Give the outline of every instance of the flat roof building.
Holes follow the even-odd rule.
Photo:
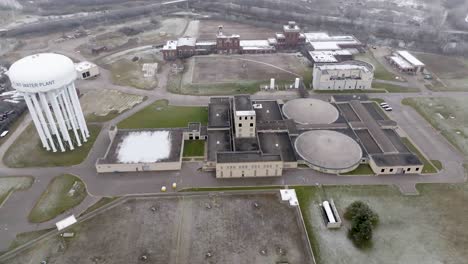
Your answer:
[[[409,52],[405,50],[399,50],[395,52],[392,55],[387,57],[388,61],[398,69],[399,71],[407,73],[414,74],[418,72],[423,72],[425,68],[425,64],[418,59]]]
[[[348,90],[355,89],[364,90],[371,89],[374,73],[374,66],[369,63],[361,61],[346,61],[346,62],[331,64],[314,64],[313,73],[313,88],[316,90]]]
[[[104,157],[96,161],[96,168],[98,173],[115,172],[155,171],[176,170],[181,169],[184,138],[182,129],[146,129],[132,130],[124,129],[120,130],[114,127],[108,131],[111,141]]]

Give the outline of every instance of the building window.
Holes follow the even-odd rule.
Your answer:
[[[393,168],[390,168],[390,172],[393,172]]]
[[[239,123],[238,126],[241,127],[242,127],[242,123]]]
[[[251,116],[250,119],[253,120],[253,116]]]
[[[411,168],[407,168],[407,172],[411,171]]]
[[[384,171],[385,173],[385,169],[381,169],[382,174]]]
[[[242,120],[242,117],[239,117],[239,120]]]
[[[246,115],[244,119],[247,120],[247,116]]]
[[[419,167],[415,169],[417,170],[415,171],[419,171]]]
[[[253,127],[254,124],[252,123],[250,123],[250,127]]]

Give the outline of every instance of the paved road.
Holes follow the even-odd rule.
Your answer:
[[[383,98],[391,104],[394,110],[390,115],[410,137],[419,148],[431,159],[436,159],[443,162],[444,168],[440,173],[432,175],[403,175],[368,177],[350,177],[330,175],[311,170],[298,169],[285,171],[284,176],[277,178],[253,179],[216,179],[212,172],[202,172],[198,170],[202,164],[198,162],[184,163],[182,170],[173,172],[150,172],[97,174],[94,167],[96,159],[103,156],[109,143],[109,139],[107,135],[109,127],[117,123],[159,99],[168,99],[171,104],[178,105],[207,105],[209,98],[204,96],[196,96],[180,95],[169,93],[165,89],[167,82],[167,78],[159,78],[158,88],[151,90],[144,90],[110,84],[110,73],[102,68],[100,77],[93,81],[80,81],[76,84],[80,89],[87,90],[99,88],[114,89],[122,92],[147,96],[148,100],[110,121],[102,124],[102,129],[96,140],[95,145],[84,162],[78,165],[69,167],[31,168],[18,169],[8,168],[0,162],[0,176],[29,175],[34,176],[36,180],[31,189],[23,192],[15,192],[0,210],[0,250],[7,247],[9,243],[16,233],[40,229],[46,227],[52,227],[54,222],[64,216],[57,217],[56,219],[40,225],[31,224],[27,222],[27,215],[35,202],[52,178],[60,174],[67,173],[75,174],[83,179],[91,196],[79,207],[71,211],[77,213],[96,201],[98,196],[114,196],[118,195],[152,193],[158,192],[163,185],[169,186],[174,182],[178,183],[179,188],[194,187],[281,185],[314,185],[318,184],[327,185],[375,185],[382,184],[398,186],[403,192],[411,193],[415,192],[415,183],[450,183],[463,182],[465,178],[464,170],[462,165],[465,157],[454,148],[420,116],[412,109],[400,104],[401,99],[408,97],[441,96],[456,97],[468,97],[468,93],[464,92],[443,93],[439,92],[432,92],[425,89],[418,93],[393,93],[371,94],[371,96]],[[297,98],[296,92],[260,92],[252,96],[255,99],[290,99]],[[0,148],[0,153],[2,157],[8,148],[26,127],[31,119],[27,118]],[[330,95],[311,95],[318,98],[327,99]],[[167,71],[162,73],[163,77],[167,75]]]

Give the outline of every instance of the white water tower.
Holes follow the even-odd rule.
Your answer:
[[[23,95],[39,136],[42,144],[45,149],[56,152],[59,148],[63,153],[66,149],[73,150],[75,145],[80,147],[89,137],[89,132],[82,111],[74,82],[77,76],[74,64],[71,59],[62,55],[51,53],[43,53],[25,57],[15,62],[10,68],[8,74],[13,87]]]

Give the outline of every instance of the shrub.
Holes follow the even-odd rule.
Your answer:
[[[344,216],[345,219],[351,221],[351,227],[348,231],[348,236],[354,243],[358,247],[363,247],[367,245],[371,242],[373,228],[378,225],[379,220],[378,216],[368,205],[361,201],[356,201],[349,205],[346,209]]]

